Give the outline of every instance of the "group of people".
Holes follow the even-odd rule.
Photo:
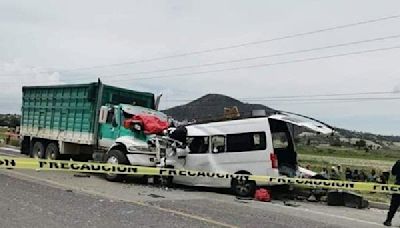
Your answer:
[[[382,172],[379,176],[374,168],[367,174],[364,170],[360,170],[356,169],[352,170],[349,168],[345,168],[344,176],[347,181],[368,182],[374,182],[382,184],[388,184],[388,179],[389,181],[390,174],[394,176],[396,185],[400,185],[400,159],[394,165],[391,170],[391,172]],[[392,226],[392,220],[395,214],[400,206],[400,194],[392,194],[389,211],[388,212],[387,217],[383,224],[386,226]],[[340,180],[342,179],[341,166],[332,166],[330,172],[329,172],[327,168],[323,168],[320,175],[327,178],[327,179]],[[310,170],[309,164],[306,168]]]
[[[346,181],[359,182],[374,182],[382,184],[387,184],[390,176],[390,172],[382,172],[378,174],[375,169],[373,169],[369,172],[367,172],[363,170],[356,169],[352,170],[351,168],[347,167],[344,171],[344,176],[343,173],[342,168],[339,164],[338,166],[332,166],[330,170],[326,167],[322,168],[322,170],[319,174],[327,179],[336,180],[340,180],[345,179]],[[307,167],[309,170],[308,166]]]
[[[348,167],[345,171],[345,178],[347,181],[360,182],[374,182],[383,184],[387,184],[390,176],[390,172],[383,172],[379,174],[378,175],[376,171],[377,170],[373,169],[368,173],[367,174],[364,170],[360,170],[356,169],[352,170]]]

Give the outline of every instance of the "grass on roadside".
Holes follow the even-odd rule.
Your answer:
[[[384,171],[390,170],[391,167],[397,159],[388,159],[390,156],[381,159],[371,156],[358,157],[359,155],[344,154],[340,152],[326,153],[327,152],[317,153],[299,153],[299,165],[303,167],[310,165],[312,170],[316,172],[321,172],[323,168],[327,168],[329,172],[332,166],[340,165],[342,168],[341,179],[345,181],[344,171],[347,167],[353,170],[358,169],[359,171],[363,170],[367,175],[371,172],[372,168],[376,170],[378,174]],[[361,192],[357,192],[368,200],[378,202],[385,203],[389,203],[391,195],[389,194],[377,193]],[[389,181],[389,183],[394,183],[394,178],[391,174]]]
[[[322,146],[312,146],[298,145],[297,150],[298,154],[303,154],[323,156],[332,156],[344,158],[356,158],[376,160],[384,160],[395,161],[400,159],[400,150],[389,149],[371,150],[367,152],[362,149],[359,150],[353,147],[344,147]]]

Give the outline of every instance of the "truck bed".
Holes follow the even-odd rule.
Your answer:
[[[54,140],[61,140],[67,142],[90,145],[95,143],[94,133],[95,129],[97,110],[96,112],[98,97],[98,83],[91,83],[89,84],[51,86],[45,86],[23,87],[23,94],[21,124],[21,135]],[[108,104],[133,103],[150,108],[154,108],[154,95],[150,93],[146,93],[105,85],[104,85],[101,97],[101,105]]]

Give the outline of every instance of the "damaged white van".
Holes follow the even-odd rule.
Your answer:
[[[292,124],[323,134],[329,134],[333,133],[333,128],[323,123],[310,118],[306,119],[301,116],[297,116],[287,113],[282,113],[269,116],[208,123],[202,124],[197,124],[186,126],[187,130],[187,141],[189,152],[186,156],[178,157],[174,163],[174,167],[182,169],[215,172],[224,172],[228,173],[260,175],[277,176],[281,175],[290,176],[296,176],[298,171],[297,158],[293,137],[289,127]],[[173,178],[173,183],[196,186],[224,187],[231,188],[236,195],[243,196],[248,196],[253,194],[256,189],[257,182],[253,181],[225,180],[203,177],[193,178],[189,177],[177,176]]]

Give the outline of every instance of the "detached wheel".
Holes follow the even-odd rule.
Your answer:
[[[156,176],[152,177],[154,178],[154,183],[155,185],[159,185],[165,187],[171,188],[174,187],[173,178],[173,176]]]
[[[51,143],[49,144],[48,144],[46,149],[45,158],[51,160],[59,160],[61,157],[58,146],[56,143]]]
[[[127,165],[130,163],[124,153],[118,150],[111,150],[107,153],[106,158],[106,163],[112,164],[116,164]],[[105,178],[109,181],[115,182],[119,182],[123,180],[124,179],[126,175],[116,174],[105,174]]]
[[[231,184],[231,189],[233,193],[237,196],[244,197],[253,197],[255,193],[256,189],[256,183],[253,181],[248,180],[244,180],[232,179]]]
[[[45,147],[43,143],[39,141],[36,141],[33,146],[32,149],[30,156],[33,158],[43,159],[45,156]]]

